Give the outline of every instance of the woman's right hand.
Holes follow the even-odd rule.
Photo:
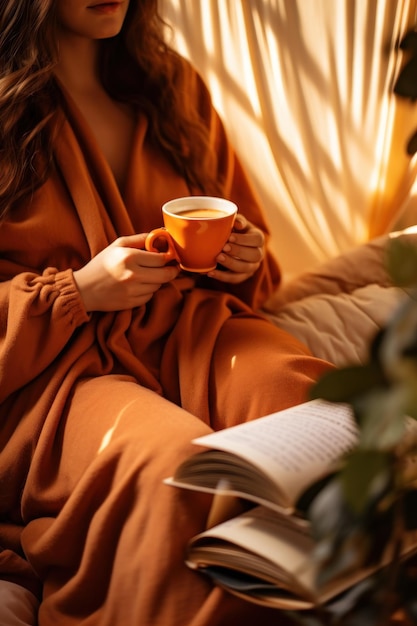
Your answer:
[[[175,265],[166,265],[167,261],[166,256],[163,252],[159,253],[145,251],[145,245],[146,233],[118,238],[98,254],[82,268],[74,272],[74,278],[87,311],[114,311],[134,308],[147,303],[162,285],[175,279],[179,272],[179,267]]]

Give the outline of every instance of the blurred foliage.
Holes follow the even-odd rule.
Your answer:
[[[292,614],[293,619],[305,626],[339,625],[348,626],[384,626],[390,624],[395,611],[401,608],[405,624],[417,624],[417,560],[400,558],[406,530],[417,531],[417,427],[413,436],[413,426],[417,417],[417,248],[402,238],[393,238],[386,249],[386,265],[394,283],[406,288],[410,296],[371,343],[368,361],[362,365],[345,367],[331,371],[321,378],[312,390],[312,398],[320,398],[333,402],[348,403],[352,408],[359,432],[357,446],[343,459],[340,467],[329,479],[312,486],[306,512],[311,522],[316,545],[315,556],[319,564],[318,586],[349,571],[379,563],[388,549],[392,557],[390,565],[360,583],[314,614]]]
[[[393,238],[386,250],[386,266],[394,285],[407,289],[411,297],[375,337],[370,346],[368,361],[362,365],[347,366],[326,374],[314,387],[311,397],[350,404],[360,433],[357,445],[342,461],[339,469],[331,476],[311,486],[302,503],[304,511],[310,519],[316,544],[315,557],[319,564],[318,586],[333,578],[359,568],[379,563],[389,549],[391,557],[390,565],[379,570],[313,614],[289,613],[294,621],[305,626],[385,626],[394,624],[417,625],[417,557],[401,558],[406,531],[417,532],[417,437],[407,425],[417,419],[417,247],[401,238]],[[394,94],[413,103],[417,102],[417,30],[411,29],[398,45],[404,54],[404,63],[393,87]],[[417,151],[417,130],[409,138],[406,148],[407,155],[413,156]],[[392,619],[400,609],[401,622]]]

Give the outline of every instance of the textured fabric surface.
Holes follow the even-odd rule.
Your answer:
[[[139,114],[127,184],[121,194],[103,156],[78,109],[67,93],[55,146],[56,170],[32,198],[21,203],[0,229],[0,449],[0,546],[22,560],[24,554],[43,587],[38,626],[64,626],[83,623],[93,626],[226,626],[276,623],[276,614],[225,595],[184,566],[184,549],[189,538],[204,529],[211,499],[186,496],[162,482],[192,450],[191,439],[214,428],[221,428],[305,401],[311,384],[330,365],[312,357],[305,345],[254,313],[278,285],[280,273],[270,253],[252,278],[226,292],[223,284],[205,276],[184,275],[162,286],[147,304],[130,310],[87,314],[72,274],[119,236],[146,232],[162,225],[161,206],[166,200],[192,192],[149,139],[146,119]],[[224,180],[223,195],[235,201],[243,214],[269,237],[264,217],[212,107],[206,90],[192,70],[184,67],[190,102],[197,102],[218,154],[219,179]],[[0,556],[0,575],[17,582],[22,570],[22,584],[27,584],[27,571]]]
[[[389,240],[394,237],[399,237],[411,243],[417,243],[417,232],[415,228],[411,228],[375,239],[329,261],[313,271],[304,273],[286,284],[269,299],[265,306],[268,316],[275,324],[293,334],[306,343],[314,354],[341,366],[352,363],[364,362],[367,358],[369,345],[374,336],[387,322],[399,307],[409,296],[403,289],[393,286],[386,269],[385,256]]]
[[[267,315],[275,324],[293,334],[306,344],[315,355],[330,361],[340,368],[348,364],[365,363],[369,354],[369,344],[380,329],[384,326],[407,295],[401,289],[394,287],[382,287],[376,283],[356,289],[350,293],[328,294],[324,293],[306,297],[281,307],[278,313]]]

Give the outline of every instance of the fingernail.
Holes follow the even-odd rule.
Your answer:
[[[217,258],[218,261],[224,261],[226,257],[225,256],[224,254],[219,254]]]
[[[231,246],[228,244],[226,244],[223,249],[223,251],[228,252],[232,251],[231,250]]]

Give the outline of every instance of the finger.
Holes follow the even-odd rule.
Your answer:
[[[128,247],[138,249],[145,249],[145,241],[148,233],[141,233],[127,236],[123,236],[119,237],[114,241],[112,242],[111,246]]]
[[[151,268],[156,268],[165,267],[168,263],[172,261],[172,257],[164,252],[149,252],[145,250],[132,250],[132,260],[136,266]],[[177,264],[174,265],[169,267],[177,267]]]
[[[241,214],[237,214],[234,223],[233,228],[242,231],[248,228],[249,224],[248,220]]]
[[[223,251],[217,258],[220,263],[226,260],[227,256],[247,262],[254,263],[258,263],[262,260],[264,255],[264,251],[263,247],[250,247],[232,244],[226,244],[223,249]]]
[[[178,275],[180,270],[178,266],[174,265],[167,265],[162,268],[145,268],[141,267],[136,270],[135,274],[134,279],[142,284],[149,286],[153,284],[158,284],[160,285],[164,283],[170,282],[175,279]]]
[[[261,230],[257,229],[252,229],[243,233],[232,233],[229,238],[228,243],[235,243],[239,244],[243,246],[254,247],[264,247],[265,243],[265,238],[264,234]]]
[[[221,254],[217,259],[220,264],[225,268],[230,271],[237,274],[242,273],[251,275],[256,272],[260,265],[260,261],[250,262],[240,259],[226,255]]]

